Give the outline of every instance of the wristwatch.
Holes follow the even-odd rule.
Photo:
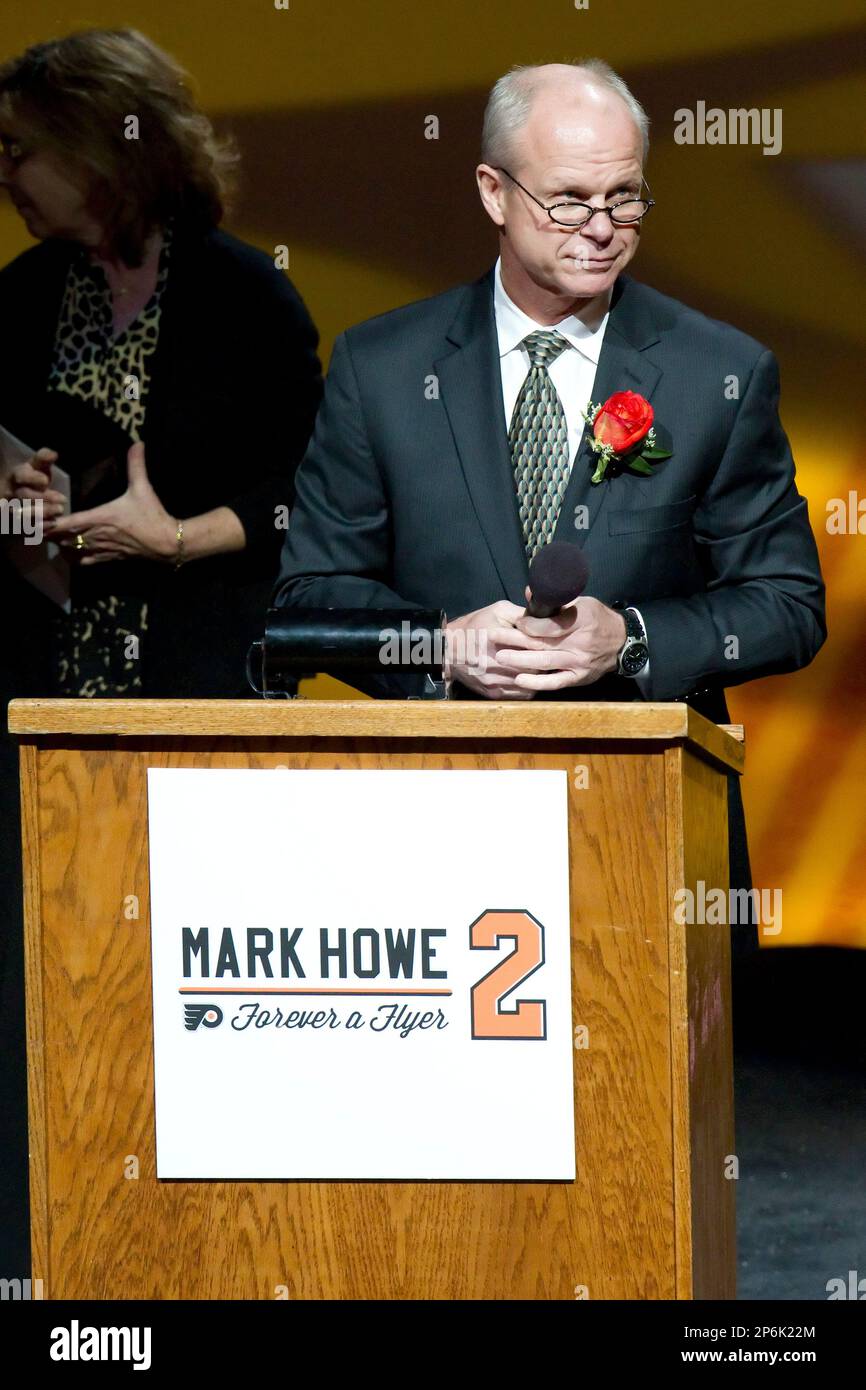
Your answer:
[[[649,659],[649,655],[646,632],[636,610],[626,606],[622,601],[617,601],[612,606],[614,610],[622,613],[626,626],[626,641],[618,653],[616,672],[619,676],[634,677],[643,670]]]

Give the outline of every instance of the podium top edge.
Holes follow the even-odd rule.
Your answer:
[[[368,738],[665,741],[689,743],[716,762],[740,773],[744,766],[743,742],[683,703],[424,701],[346,700],[220,700],[80,699],[13,699],[8,706],[8,730],[25,742],[38,742],[40,737],[185,738],[271,738],[292,737],[342,739]]]

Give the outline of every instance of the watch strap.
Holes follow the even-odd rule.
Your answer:
[[[623,601],[617,601],[611,607],[623,616],[626,628],[626,640],[618,654],[616,673],[627,678],[633,678],[636,673],[631,673],[623,669],[622,660],[624,655],[633,644],[640,642],[647,646],[647,636],[642,622],[636,610],[630,607]]]

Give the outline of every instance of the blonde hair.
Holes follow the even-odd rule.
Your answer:
[[[83,174],[90,211],[103,228],[108,249],[131,266],[140,265],[148,235],[174,215],[211,227],[220,223],[239,159],[233,141],[218,138],[194,97],[188,75],[178,63],[139,31],[94,29],[35,45],[0,67],[0,93],[16,116],[23,118],[45,144]],[[129,138],[131,116],[137,118],[136,138]]]

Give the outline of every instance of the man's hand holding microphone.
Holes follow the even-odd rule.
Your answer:
[[[617,669],[618,657],[627,637],[624,616],[594,598],[581,596],[588,580],[588,564],[582,550],[566,543],[552,543],[539,552],[530,568],[526,610],[505,600],[447,622],[445,630],[445,679],[456,681],[491,700],[530,699],[536,695],[591,683]]]

